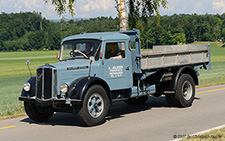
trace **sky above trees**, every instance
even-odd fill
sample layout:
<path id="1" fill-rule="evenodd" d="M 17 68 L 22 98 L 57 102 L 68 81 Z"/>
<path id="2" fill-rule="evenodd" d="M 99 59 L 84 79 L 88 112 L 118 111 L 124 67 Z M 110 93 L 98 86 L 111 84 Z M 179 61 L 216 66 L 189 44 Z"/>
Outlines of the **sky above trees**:
<path id="1" fill-rule="evenodd" d="M 205 13 L 212 14 L 221 14 L 225 12 L 225 0 L 168 0 L 168 2 L 167 9 L 160 8 L 160 14 L 162 15 L 185 14 L 191 14 L 195 13 L 200 14 L 207 14 Z M 0 12 L 10 13 L 21 12 L 26 12 L 31 11 L 29 12 L 37 11 L 42 13 L 42 16 L 47 18 L 48 19 L 59 19 L 55 10 L 54 6 L 51 5 L 51 3 L 45 5 L 43 0 L 0 0 Z M 73 18 L 90 18 L 102 16 L 108 16 L 115 17 L 117 16 L 117 12 L 115 8 L 116 5 L 115 0 L 76 0 L 75 6 L 75 10 L 76 14 Z M 69 13 L 67 13 L 64 17 L 69 19 L 71 17 Z"/>

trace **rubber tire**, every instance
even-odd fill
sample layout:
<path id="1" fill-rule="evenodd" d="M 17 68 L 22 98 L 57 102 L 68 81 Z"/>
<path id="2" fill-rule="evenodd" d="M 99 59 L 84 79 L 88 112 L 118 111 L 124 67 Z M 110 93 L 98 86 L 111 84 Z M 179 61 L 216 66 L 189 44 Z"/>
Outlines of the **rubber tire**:
<path id="1" fill-rule="evenodd" d="M 193 78 L 188 74 L 182 74 L 178 81 L 177 87 L 175 91 L 175 99 L 177 102 L 175 103 L 179 106 L 177 107 L 187 107 L 191 106 L 194 100 L 195 94 L 195 84 Z M 182 84 L 183 85 L 185 81 L 191 82 L 190 83 L 192 88 L 192 92 L 191 96 L 189 100 L 186 100 L 183 96 Z"/>
<path id="2" fill-rule="evenodd" d="M 165 95 L 167 103 L 172 107 L 178 107 L 177 103 L 175 99 L 175 95 L 173 94 L 168 94 L 166 95 Z"/>
<path id="3" fill-rule="evenodd" d="M 142 97 L 135 98 L 131 98 L 127 100 L 123 101 L 126 103 L 130 105 L 142 105 L 148 100 L 148 96 L 140 96 Z"/>
<path id="4" fill-rule="evenodd" d="M 52 116 L 54 112 L 51 110 L 49 110 L 49 107 L 38 107 L 33 104 L 34 103 L 25 102 L 24 103 L 24 107 L 26 112 L 30 119 L 35 120 L 33 121 L 41 122 L 49 120 Z M 41 111 L 37 108 L 41 108 L 44 110 L 42 111 Z"/>
<path id="5" fill-rule="evenodd" d="M 106 121 L 105 117 L 107 116 L 109 108 L 109 99 L 105 90 L 102 86 L 98 85 L 94 85 L 89 88 L 84 97 L 82 105 L 77 114 L 78 116 L 79 121 L 84 125 L 87 126 L 94 126 L 99 125 L 105 122 Z M 87 104 L 89 99 L 93 93 L 98 93 L 103 99 L 104 106 L 103 111 L 99 117 L 95 118 L 93 117 L 89 114 Z"/>
<path id="6" fill-rule="evenodd" d="M 175 95 L 169 94 L 171 95 L 166 95 L 166 99 L 169 105 L 175 107 L 190 107 L 192 104 L 194 100 L 195 94 L 195 84 L 193 78 L 188 74 L 182 74 L 179 79 L 177 83 L 177 86 L 175 91 Z M 192 93 L 190 98 L 188 99 L 190 100 L 186 100 L 183 95 L 183 91 L 182 87 L 183 85 L 186 81 L 191 85 L 192 89 Z"/>

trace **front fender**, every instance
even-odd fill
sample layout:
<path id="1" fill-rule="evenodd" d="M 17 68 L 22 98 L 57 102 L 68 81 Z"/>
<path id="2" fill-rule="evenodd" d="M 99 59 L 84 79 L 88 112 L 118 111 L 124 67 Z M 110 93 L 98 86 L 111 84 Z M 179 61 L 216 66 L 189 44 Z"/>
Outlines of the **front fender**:
<path id="1" fill-rule="evenodd" d="M 83 77 L 81 78 L 76 80 L 72 82 L 69 86 L 69 90 L 67 96 L 72 99 L 77 99 L 82 100 L 89 87 L 90 87 L 96 84 L 99 85 L 104 86 L 102 87 L 106 90 L 108 97 L 109 95 L 109 88 L 105 81 L 100 78 L 96 77 Z"/>
<path id="2" fill-rule="evenodd" d="M 22 88 L 21 96 L 25 97 L 30 96 L 30 97 L 35 96 L 35 90 L 36 80 L 36 76 L 32 77 L 26 82 L 29 82 L 31 85 L 31 90 L 28 92 L 27 92 L 23 89 Z"/>

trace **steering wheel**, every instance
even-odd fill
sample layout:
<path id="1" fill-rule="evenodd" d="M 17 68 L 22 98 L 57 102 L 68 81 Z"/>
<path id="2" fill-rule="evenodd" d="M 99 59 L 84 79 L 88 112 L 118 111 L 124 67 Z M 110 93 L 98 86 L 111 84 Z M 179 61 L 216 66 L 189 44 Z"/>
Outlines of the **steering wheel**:
<path id="1" fill-rule="evenodd" d="M 75 57 L 75 52 L 73 51 L 70 52 L 70 57 Z"/>
<path id="2" fill-rule="evenodd" d="M 74 57 L 79 55 L 77 54 L 81 54 L 84 58 L 87 58 L 85 54 L 79 51 L 73 52 L 76 50 L 70 52 L 70 57 Z"/>

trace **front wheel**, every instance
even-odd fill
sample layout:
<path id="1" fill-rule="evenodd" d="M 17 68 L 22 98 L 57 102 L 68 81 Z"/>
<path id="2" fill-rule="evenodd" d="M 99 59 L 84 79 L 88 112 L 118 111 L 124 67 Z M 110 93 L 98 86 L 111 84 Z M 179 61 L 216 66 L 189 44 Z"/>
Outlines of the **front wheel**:
<path id="1" fill-rule="evenodd" d="M 93 126 L 101 124 L 105 122 L 105 118 L 108 112 L 109 106 L 109 100 L 106 92 L 102 86 L 98 85 L 93 85 L 95 86 L 90 87 L 84 97 L 82 106 L 79 111 L 78 113 L 78 117 L 81 122 L 85 125 L 89 126 Z"/>
<path id="2" fill-rule="evenodd" d="M 30 119 L 31 119 L 38 122 L 45 121 L 49 120 L 52 116 L 54 112 L 52 110 L 51 111 L 49 107 L 45 107 L 37 106 L 35 104 L 27 102 L 24 102 L 24 107 L 26 112 Z"/>

